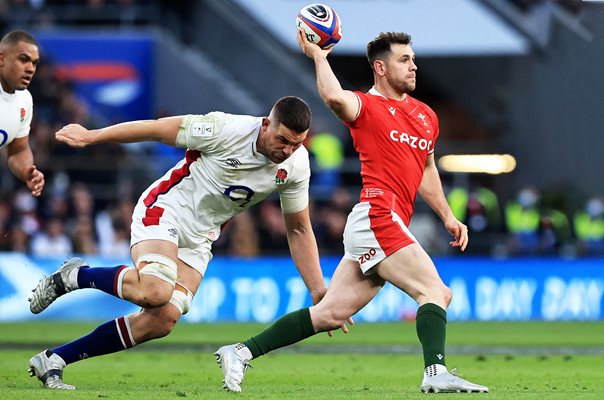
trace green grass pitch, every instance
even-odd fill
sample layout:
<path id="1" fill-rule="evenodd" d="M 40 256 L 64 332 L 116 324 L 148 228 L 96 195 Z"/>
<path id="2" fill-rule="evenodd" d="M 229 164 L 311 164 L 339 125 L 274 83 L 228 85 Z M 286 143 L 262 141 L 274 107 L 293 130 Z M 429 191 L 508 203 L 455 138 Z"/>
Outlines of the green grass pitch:
<path id="1" fill-rule="evenodd" d="M 447 364 L 451 368 L 457 367 L 464 377 L 490 387 L 490 394 L 422 394 L 419 390 L 423 363 L 413 323 L 387 324 L 358 324 L 346 335 L 336 331 L 331 339 L 325 334 L 318 335 L 299 345 L 272 353 L 252 362 L 254 369 L 247 371 L 242 394 L 229 393 L 221 389 L 222 374 L 211 353 L 220 345 L 246 339 L 263 328 L 260 324 L 182 324 L 168 337 L 128 351 L 75 363 L 65 370 L 64 380 L 79 387 L 75 392 L 48 391 L 34 378 L 28 378 L 26 361 L 35 353 L 88 333 L 97 324 L 38 322 L 0 324 L 0 399 L 111 399 L 232 399 L 234 395 L 244 399 L 422 399 L 426 397 L 505 399 L 604 399 L 604 322 L 449 323 Z"/>

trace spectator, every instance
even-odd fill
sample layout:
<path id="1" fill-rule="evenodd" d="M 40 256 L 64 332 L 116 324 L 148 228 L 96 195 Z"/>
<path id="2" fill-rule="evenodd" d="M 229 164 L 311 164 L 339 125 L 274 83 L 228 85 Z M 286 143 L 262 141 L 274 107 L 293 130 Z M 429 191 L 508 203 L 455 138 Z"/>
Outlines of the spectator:
<path id="1" fill-rule="evenodd" d="M 569 221 L 566 215 L 561 211 L 554 208 L 543 208 L 541 212 L 540 225 L 540 254 L 547 255 L 553 255 L 558 254 L 560 250 L 569 240 L 571 236 L 571 229 Z"/>
<path id="2" fill-rule="evenodd" d="M 281 210 L 274 200 L 265 200 L 263 203 L 259 204 L 258 219 L 258 235 L 260 238 L 260 243 L 261 251 L 266 254 L 274 253 L 288 247 L 286 232 L 286 229 Z"/>
<path id="3" fill-rule="evenodd" d="M 464 188 L 456 187 L 449 192 L 447 198 L 452 208 L 454 215 L 461 221 L 467 224 L 472 232 L 498 231 L 501 226 L 501 213 L 497 196 L 493 191 L 485 187 L 475 187 L 469 193 Z"/>
<path id="4" fill-rule="evenodd" d="M 68 257 L 72 252 L 72 245 L 69 237 L 65 234 L 63 221 L 53 217 L 47 222 L 45 230 L 34 235 L 31 242 L 31 251 L 32 255 L 38 257 L 61 258 Z"/>
<path id="5" fill-rule="evenodd" d="M 93 219 L 90 217 L 82 215 L 77 218 L 71 232 L 74 252 L 78 254 L 96 254 L 97 250 L 96 235 L 94 229 Z"/>
<path id="6" fill-rule="evenodd" d="M 311 183 L 313 195 L 322 198 L 329 198 L 334 188 L 337 188 L 340 184 L 340 169 L 344 161 L 344 154 L 343 145 L 339 137 L 330 132 L 321 132 L 312 135 L 310 138 L 310 144 L 309 151 L 314 155 L 313 176 Z"/>
<path id="7" fill-rule="evenodd" d="M 574 226 L 574 230 L 577 240 L 577 246 L 580 254 L 592 256 L 593 255 L 604 255 L 604 201 L 602 197 L 592 196 L 586 203 L 584 208 L 576 212 L 573 220 Z"/>
<path id="8" fill-rule="evenodd" d="M 9 242 L 10 250 L 14 252 L 25 253 L 29 253 L 29 236 L 20 224 L 16 223 L 11 225 L 10 229 L 9 238 Z"/>
<path id="9" fill-rule="evenodd" d="M 507 229 L 510 234 L 508 249 L 509 254 L 518 255 L 533 255 L 537 254 L 539 247 L 539 237 L 540 215 L 539 206 L 540 194 L 535 187 L 525 187 L 519 191 L 515 201 L 511 201 L 506 205 L 505 214 Z"/>
<path id="10" fill-rule="evenodd" d="M 255 257 L 260 255 L 260 242 L 257 233 L 257 229 L 251 214 L 248 210 L 234 217 L 230 222 L 231 228 L 230 232 L 231 234 L 229 250 L 229 254 L 233 256 L 246 257 Z M 281 213 L 280 208 L 278 213 Z"/>
<path id="11" fill-rule="evenodd" d="M 316 232 L 318 244 L 322 254 L 342 254 L 344 250 L 342 239 L 347 218 L 353 204 L 350 193 L 345 188 L 337 187 L 333 190 L 329 202 L 318 211 L 318 218 L 314 219 L 317 225 Z"/>

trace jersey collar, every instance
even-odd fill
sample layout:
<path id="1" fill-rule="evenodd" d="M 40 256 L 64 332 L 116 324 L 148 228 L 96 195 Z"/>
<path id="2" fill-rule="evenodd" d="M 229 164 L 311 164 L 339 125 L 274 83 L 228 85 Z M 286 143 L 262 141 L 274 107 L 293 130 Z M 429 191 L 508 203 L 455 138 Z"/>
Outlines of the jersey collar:
<path id="1" fill-rule="evenodd" d="M 407 99 L 407 94 L 404 95 L 403 99 L 399 100 L 392 99 L 387 97 L 381 93 L 373 86 L 369 91 L 368 93 L 372 95 L 381 97 L 387 100 L 396 101 L 406 101 Z"/>

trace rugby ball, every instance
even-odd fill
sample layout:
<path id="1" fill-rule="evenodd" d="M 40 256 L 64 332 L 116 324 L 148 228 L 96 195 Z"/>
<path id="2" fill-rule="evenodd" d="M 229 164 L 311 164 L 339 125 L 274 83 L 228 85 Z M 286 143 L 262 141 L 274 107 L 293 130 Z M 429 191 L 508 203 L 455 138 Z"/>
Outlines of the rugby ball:
<path id="1" fill-rule="evenodd" d="M 336 12 L 329 6 L 322 4 L 310 4 L 301 9 L 296 19 L 296 26 L 303 29 L 309 41 L 316 44 L 322 48 L 338 43 L 342 36 L 342 27 L 340 19 Z"/>

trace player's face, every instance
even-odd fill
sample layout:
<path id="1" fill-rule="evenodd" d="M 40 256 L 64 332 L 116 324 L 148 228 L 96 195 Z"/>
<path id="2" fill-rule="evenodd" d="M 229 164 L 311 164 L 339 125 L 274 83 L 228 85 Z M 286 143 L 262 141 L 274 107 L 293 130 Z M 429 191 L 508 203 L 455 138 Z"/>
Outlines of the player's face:
<path id="1" fill-rule="evenodd" d="M 398 92 L 407 93 L 411 93 L 416 88 L 416 73 L 417 67 L 415 63 L 415 54 L 409 45 L 396 44 L 392 44 L 390 54 L 385 63 L 386 65 L 386 78 L 390 86 Z"/>
<path id="2" fill-rule="evenodd" d="M 278 164 L 283 162 L 289 158 L 302 144 L 306 137 L 308 131 L 301 133 L 297 133 L 288 128 L 284 125 L 279 123 L 271 122 L 266 128 L 264 145 L 261 152 L 273 162 Z"/>
<path id="3" fill-rule="evenodd" d="M 11 93 L 17 90 L 23 90 L 27 88 L 34 76 L 39 59 L 39 55 L 38 46 L 21 41 L 12 46 L 6 46 L 0 53 L 0 78 L 3 89 L 7 92 Z"/>

